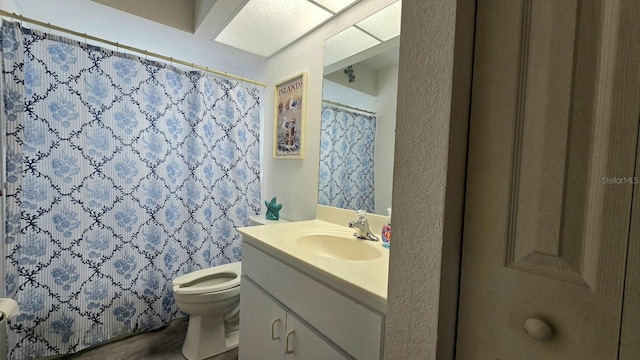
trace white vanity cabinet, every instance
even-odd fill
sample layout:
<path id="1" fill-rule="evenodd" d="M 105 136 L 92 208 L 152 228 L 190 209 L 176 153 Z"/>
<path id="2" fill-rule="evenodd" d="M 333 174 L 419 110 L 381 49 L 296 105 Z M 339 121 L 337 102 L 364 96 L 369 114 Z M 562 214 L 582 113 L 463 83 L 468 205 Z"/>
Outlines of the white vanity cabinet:
<path id="1" fill-rule="evenodd" d="M 241 284 L 241 324 L 243 323 L 247 326 L 242 326 L 242 346 L 239 346 L 239 358 L 248 360 L 252 359 L 275 360 L 280 360 L 284 359 L 284 334 L 286 323 L 286 311 L 279 306 L 260 290 L 243 276 Z"/>
<path id="2" fill-rule="evenodd" d="M 312 359 L 325 360 L 334 359 L 348 359 L 337 350 L 280 306 L 245 277 L 241 288 L 243 301 L 241 308 L 241 320 L 248 324 L 241 329 L 246 331 L 242 336 L 242 343 L 239 354 L 240 359 L 280 360 L 285 359 Z"/>
<path id="3" fill-rule="evenodd" d="M 277 258 L 245 236 L 243 244 L 243 276 L 241 288 L 239 360 L 297 359 L 313 359 L 324 360 L 339 359 L 378 360 L 382 358 L 384 315 L 354 300 L 348 296 L 314 279 L 308 272 L 304 272 L 288 263 L 286 258 Z M 287 350 L 287 336 L 289 341 Z"/>

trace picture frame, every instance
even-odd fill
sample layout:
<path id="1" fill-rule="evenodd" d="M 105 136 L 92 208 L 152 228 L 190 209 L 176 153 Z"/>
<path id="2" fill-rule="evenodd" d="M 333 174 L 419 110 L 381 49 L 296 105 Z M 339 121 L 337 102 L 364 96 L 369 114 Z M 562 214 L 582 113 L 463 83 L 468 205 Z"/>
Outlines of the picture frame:
<path id="1" fill-rule="evenodd" d="M 306 107 L 307 72 L 302 72 L 275 85 L 274 126 L 274 134 L 273 155 L 274 159 L 303 159 L 305 146 Z"/>

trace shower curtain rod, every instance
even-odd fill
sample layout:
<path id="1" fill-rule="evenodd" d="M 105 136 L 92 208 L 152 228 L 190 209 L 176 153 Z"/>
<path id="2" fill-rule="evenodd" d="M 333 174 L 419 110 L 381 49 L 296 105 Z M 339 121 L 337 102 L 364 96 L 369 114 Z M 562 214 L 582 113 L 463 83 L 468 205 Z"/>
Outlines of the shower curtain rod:
<path id="1" fill-rule="evenodd" d="M 88 40 L 96 41 L 119 48 L 124 49 L 148 56 L 164 60 L 169 62 L 178 64 L 212 73 L 233 79 L 239 80 L 263 87 L 266 87 L 266 84 L 222 71 L 211 69 L 205 66 L 198 65 L 181 60 L 133 47 L 125 45 L 115 42 L 75 31 L 46 23 L 17 14 L 8 12 L 0 9 L 0 16 L 4 16 L 26 22 L 53 30 L 70 34 Z"/>
<path id="2" fill-rule="evenodd" d="M 376 112 L 374 112 L 367 110 L 361 109 L 354 107 L 335 102 L 328 100 L 323 99 L 322 102 L 341 107 L 348 109 L 357 111 L 372 115 L 376 115 Z"/>

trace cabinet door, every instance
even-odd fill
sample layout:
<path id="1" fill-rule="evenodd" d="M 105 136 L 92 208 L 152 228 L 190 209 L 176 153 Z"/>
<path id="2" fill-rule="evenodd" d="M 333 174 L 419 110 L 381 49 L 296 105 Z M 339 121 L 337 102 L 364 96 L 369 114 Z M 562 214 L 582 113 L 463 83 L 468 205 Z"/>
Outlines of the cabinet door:
<path id="1" fill-rule="evenodd" d="M 289 312 L 287 315 L 287 329 L 285 337 L 286 347 L 286 359 L 322 360 L 348 359 L 321 338 L 294 317 Z"/>
<path id="2" fill-rule="evenodd" d="M 244 360 L 280 360 L 284 359 L 284 332 L 286 325 L 286 312 L 275 303 L 252 283 L 243 277 L 241 288 L 240 317 L 240 326 L 239 359 Z"/>

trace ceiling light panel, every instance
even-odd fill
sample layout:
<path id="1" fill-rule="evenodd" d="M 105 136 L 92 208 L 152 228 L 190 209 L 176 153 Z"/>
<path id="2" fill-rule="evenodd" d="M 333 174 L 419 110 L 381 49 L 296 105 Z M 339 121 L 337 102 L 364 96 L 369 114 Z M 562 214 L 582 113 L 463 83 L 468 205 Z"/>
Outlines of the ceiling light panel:
<path id="1" fill-rule="evenodd" d="M 380 43 L 379 41 L 362 31 L 352 26 L 333 36 L 325 41 L 324 53 L 324 64 L 327 66 L 354 55 Z"/>
<path id="2" fill-rule="evenodd" d="M 341 11 L 349 6 L 359 0 L 309 0 L 316 3 L 335 13 L 337 13 Z"/>
<path id="3" fill-rule="evenodd" d="M 238 14 L 218 36 L 215 40 L 221 43 L 265 57 L 269 57 L 277 51 L 296 40 L 332 16 L 331 13 L 305 0 L 281 0 L 274 4 L 274 0 L 250 0 Z"/>
<path id="4" fill-rule="evenodd" d="M 400 35 L 401 3 L 401 1 L 397 1 L 356 24 L 359 27 L 380 39 L 386 41 Z"/>

